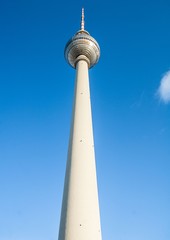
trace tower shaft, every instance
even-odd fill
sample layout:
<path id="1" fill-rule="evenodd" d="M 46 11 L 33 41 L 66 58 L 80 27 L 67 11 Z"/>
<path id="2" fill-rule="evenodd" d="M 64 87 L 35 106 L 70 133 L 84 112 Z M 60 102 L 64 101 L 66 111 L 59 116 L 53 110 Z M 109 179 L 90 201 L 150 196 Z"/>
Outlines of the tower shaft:
<path id="1" fill-rule="evenodd" d="M 74 102 L 73 114 L 69 146 L 64 191 L 60 225 L 59 236 L 59 240 L 101 240 L 101 233 L 99 209 L 96 174 L 95 157 L 93 136 L 92 119 L 91 112 L 90 91 L 89 87 L 88 64 L 82 57 L 76 64 L 76 79 Z"/>

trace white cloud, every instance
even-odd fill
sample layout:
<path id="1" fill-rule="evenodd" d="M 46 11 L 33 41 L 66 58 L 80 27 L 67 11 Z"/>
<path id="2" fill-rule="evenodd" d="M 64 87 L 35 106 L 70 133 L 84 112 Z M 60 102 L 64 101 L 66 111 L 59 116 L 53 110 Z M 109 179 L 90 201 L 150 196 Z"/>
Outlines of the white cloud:
<path id="1" fill-rule="evenodd" d="M 170 103 L 170 71 L 169 71 L 165 73 L 161 80 L 160 85 L 158 89 L 157 93 L 161 101 L 163 101 L 165 103 Z"/>

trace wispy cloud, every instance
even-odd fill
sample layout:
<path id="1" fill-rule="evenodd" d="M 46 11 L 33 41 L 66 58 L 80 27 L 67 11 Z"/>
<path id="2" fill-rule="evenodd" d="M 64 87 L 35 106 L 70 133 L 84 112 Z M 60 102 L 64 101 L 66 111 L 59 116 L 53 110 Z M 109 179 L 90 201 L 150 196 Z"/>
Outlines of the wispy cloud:
<path id="1" fill-rule="evenodd" d="M 160 82 L 160 85 L 157 91 L 157 93 L 161 101 L 163 101 L 165 103 L 170 103 L 170 71 L 169 71 L 165 73 Z"/>

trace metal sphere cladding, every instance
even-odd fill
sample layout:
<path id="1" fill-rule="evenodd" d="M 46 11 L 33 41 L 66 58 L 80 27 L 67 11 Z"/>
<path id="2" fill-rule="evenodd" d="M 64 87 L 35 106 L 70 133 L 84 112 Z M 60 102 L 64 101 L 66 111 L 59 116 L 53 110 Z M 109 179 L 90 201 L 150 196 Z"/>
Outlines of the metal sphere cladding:
<path id="1" fill-rule="evenodd" d="M 80 56 L 86 60 L 89 66 L 89 68 L 93 67 L 98 61 L 100 56 L 100 48 L 96 40 L 92 37 L 90 35 L 87 31 L 83 30 L 80 30 L 70 39 L 66 45 L 64 54 L 67 61 L 73 68 L 76 68 L 76 64 L 79 58 L 80 60 L 81 58 Z"/>

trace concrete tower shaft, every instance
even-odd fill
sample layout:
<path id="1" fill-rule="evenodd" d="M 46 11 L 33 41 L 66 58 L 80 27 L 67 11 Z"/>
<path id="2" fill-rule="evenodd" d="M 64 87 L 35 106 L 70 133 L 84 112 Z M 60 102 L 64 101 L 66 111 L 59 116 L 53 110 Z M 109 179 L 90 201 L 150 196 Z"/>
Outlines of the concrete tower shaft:
<path id="1" fill-rule="evenodd" d="M 91 67 L 91 59 L 82 53 L 75 58 L 76 77 L 75 90 L 73 113 L 69 145 L 67 164 L 63 197 L 59 235 L 59 240 L 101 240 L 101 231 L 97 184 L 95 160 L 94 146 L 92 122 L 91 107 L 89 83 L 89 74 L 88 76 L 89 61 Z M 85 26 L 82 23 L 81 26 Z M 86 31 L 81 29 L 80 31 Z"/>

